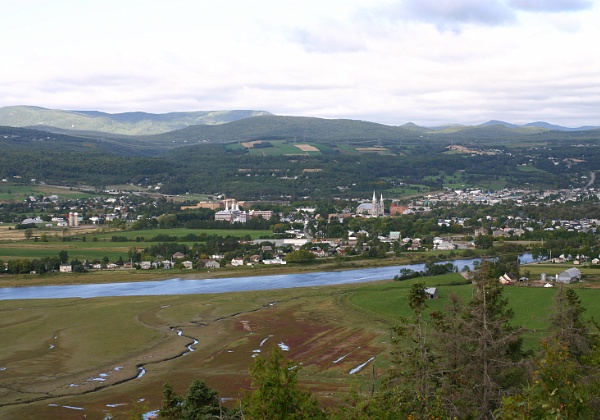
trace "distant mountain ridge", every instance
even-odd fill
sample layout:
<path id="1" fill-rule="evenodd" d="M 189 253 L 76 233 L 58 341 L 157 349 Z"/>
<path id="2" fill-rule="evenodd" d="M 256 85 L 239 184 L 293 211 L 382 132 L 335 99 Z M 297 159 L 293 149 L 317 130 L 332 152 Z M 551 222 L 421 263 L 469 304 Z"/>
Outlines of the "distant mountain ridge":
<path id="1" fill-rule="evenodd" d="M 235 141 L 243 138 L 276 137 L 336 139 L 340 140 L 349 138 L 362 139 L 375 136 L 376 139 L 398 139 L 416 136 L 480 136 L 487 138 L 526 135 L 549 131 L 560 132 L 579 132 L 597 130 L 600 126 L 587 126 L 575 128 L 564 127 L 540 121 L 519 125 L 497 120 L 492 120 L 479 125 L 469 125 L 451 124 L 434 127 L 423 127 L 410 122 L 399 126 L 386 125 L 365 121 L 345 119 L 327 119 L 312 117 L 278 116 L 266 111 L 245 110 L 181 112 L 158 114 L 142 112 L 108 113 L 97 111 L 84 111 L 58 110 L 29 106 L 10 106 L 0 108 L 0 126 L 29 128 L 57 133 L 87 137 L 118 136 L 150 136 L 183 138 L 187 137 L 223 141 Z M 216 129 L 217 127 L 230 126 L 223 129 Z M 244 120 L 244 124 L 236 124 Z"/>
<path id="2" fill-rule="evenodd" d="M 16 127 L 23 127 L 45 129 L 49 127 L 78 132 L 101 132 L 124 135 L 145 135 L 158 134 L 178 130 L 193 125 L 219 125 L 250 117 L 271 114 L 265 111 L 243 110 L 221 111 L 175 112 L 160 114 L 141 112 L 129 112 L 112 114 L 98 111 L 86 111 L 58 110 L 28 106 L 13 106 L 0 108 L 0 125 Z"/>

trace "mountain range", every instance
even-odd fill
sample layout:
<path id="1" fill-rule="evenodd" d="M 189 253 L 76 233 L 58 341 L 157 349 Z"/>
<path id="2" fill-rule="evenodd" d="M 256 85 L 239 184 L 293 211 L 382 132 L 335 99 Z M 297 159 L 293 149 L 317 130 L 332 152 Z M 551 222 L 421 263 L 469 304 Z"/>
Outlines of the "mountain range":
<path id="1" fill-rule="evenodd" d="M 50 127 L 77 132 L 99 132 L 122 135 L 146 135 L 159 134 L 184 128 L 193 125 L 218 125 L 250 117 L 271 114 L 263 111 L 251 111 L 245 110 L 194 112 L 173 112 L 161 114 L 156 114 L 141 112 L 131 112 L 111 114 L 97 111 L 85 111 L 59 110 L 28 106 L 11 106 L 0 108 L 0 124 L 5 126 L 43 129 Z"/>
<path id="2" fill-rule="evenodd" d="M 472 135 L 476 133 L 490 133 L 489 129 L 517 135 L 525 135 L 549 131 L 572 132 L 597 130 L 600 126 L 589 126 L 570 128 L 539 121 L 521 125 L 517 125 L 502 121 L 492 120 L 479 125 L 448 125 L 433 127 L 424 127 L 409 123 L 399 126 L 390 126 L 358 120 L 313 118 L 309 117 L 277 116 L 267 111 L 247 110 L 180 112 L 157 114 L 142 112 L 110 113 L 91 111 L 60 110 L 29 106 L 10 106 L 0 108 L 0 125 L 4 126 L 28 128 L 74 135 L 94 136 L 99 134 L 124 136 L 152 136 L 184 130 L 175 137 L 186 137 L 190 131 L 207 138 L 226 137 L 230 141 L 235 140 L 237 136 L 229 134 L 220 136 L 214 126 L 237 122 L 250 118 L 263 117 L 259 120 L 249 120 L 243 126 L 244 131 L 239 133 L 238 138 L 248 138 L 266 136 L 318 137 L 329 138 L 364 138 L 363 131 L 374 130 L 386 138 L 396 138 L 411 134 L 426 135 L 462 133 Z M 265 133 L 264 127 L 257 127 L 259 121 L 261 126 L 268 122 L 269 133 Z"/>

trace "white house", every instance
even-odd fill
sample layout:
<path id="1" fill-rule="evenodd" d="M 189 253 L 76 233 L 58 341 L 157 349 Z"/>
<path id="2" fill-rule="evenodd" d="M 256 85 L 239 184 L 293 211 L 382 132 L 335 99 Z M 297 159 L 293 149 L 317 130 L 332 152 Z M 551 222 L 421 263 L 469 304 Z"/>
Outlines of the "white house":
<path id="1" fill-rule="evenodd" d="M 439 297 L 437 288 L 433 287 L 428 287 L 430 288 L 425 288 L 424 291 L 425 293 L 429 299 L 438 299 Z"/>
<path id="2" fill-rule="evenodd" d="M 214 260 L 210 260 L 206 262 L 205 261 L 204 267 L 208 269 L 216 269 L 220 268 L 220 264 L 218 261 Z"/>
<path id="3" fill-rule="evenodd" d="M 72 267 L 70 264 L 66 263 L 61 263 L 59 267 L 59 271 L 64 273 L 68 273 L 72 272 Z"/>
<path id="4" fill-rule="evenodd" d="M 456 245 L 452 243 L 443 241 L 434 245 L 434 249 L 441 250 L 454 250 L 456 249 Z"/>

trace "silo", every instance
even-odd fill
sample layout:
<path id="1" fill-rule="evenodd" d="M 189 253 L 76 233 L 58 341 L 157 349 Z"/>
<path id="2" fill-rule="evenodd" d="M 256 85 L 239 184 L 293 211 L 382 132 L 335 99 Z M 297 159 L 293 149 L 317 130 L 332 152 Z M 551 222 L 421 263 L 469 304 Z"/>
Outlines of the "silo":
<path id="1" fill-rule="evenodd" d="M 541 280 L 542 282 L 546 282 L 546 273 L 541 273 Z"/>

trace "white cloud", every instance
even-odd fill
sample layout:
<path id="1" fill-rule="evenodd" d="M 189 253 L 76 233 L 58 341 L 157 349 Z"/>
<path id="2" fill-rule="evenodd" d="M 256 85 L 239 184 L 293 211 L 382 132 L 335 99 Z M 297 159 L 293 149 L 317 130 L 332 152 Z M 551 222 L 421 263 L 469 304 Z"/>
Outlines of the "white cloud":
<path id="1" fill-rule="evenodd" d="M 509 4 L 517 9 L 536 12 L 550 12 L 554 13 L 561 12 L 566 12 L 579 11 L 589 9 L 592 5 L 592 1 L 588 0 L 510 0 Z"/>
<path id="2" fill-rule="evenodd" d="M 24 104 L 70 109 L 95 109 L 111 112 L 133 111 L 164 112 L 180 110 L 259 109 L 279 114 L 362 119 L 390 124 L 417 123 L 478 123 L 495 118 L 518 122 L 543 119 L 566 125 L 600 124 L 594 108 L 599 106 L 600 63 L 595 42 L 599 37 L 599 11 L 588 1 L 537 2 L 532 0 L 404 0 L 353 0 L 307 1 L 293 4 L 263 0 L 208 3 L 184 0 L 169 2 L 132 0 L 125 2 L 91 0 L 84 2 L 25 0 L 24 5 L 0 16 L 1 54 L 7 58 L 0 67 L 0 106 Z"/>

